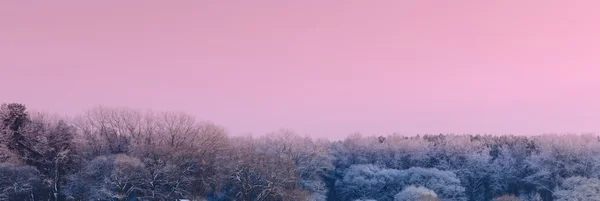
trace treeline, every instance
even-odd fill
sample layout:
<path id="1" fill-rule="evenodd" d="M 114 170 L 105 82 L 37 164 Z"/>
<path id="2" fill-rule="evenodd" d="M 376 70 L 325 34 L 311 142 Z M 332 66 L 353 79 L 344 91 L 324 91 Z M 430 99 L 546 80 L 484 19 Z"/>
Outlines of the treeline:
<path id="1" fill-rule="evenodd" d="M 466 135 L 443 135 L 362 137 L 358 134 L 353 134 L 341 141 L 316 140 L 283 130 L 259 137 L 236 137 L 227 135 L 224 128 L 209 122 L 201 122 L 184 113 L 156 112 L 117 108 L 95 107 L 74 118 L 58 118 L 40 113 L 28 112 L 24 104 L 12 103 L 1 105 L 0 113 L 0 200 L 32 201 L 37 200 L 166 200 L 187 199 L 191 200 L 290 201 L 376 200 L 381 201 L 435 200 L 452 201 L 505 201 L 600 200 L 600 141 L 596 135 L 547 135 L 531 137 L 518 136 Z"/>

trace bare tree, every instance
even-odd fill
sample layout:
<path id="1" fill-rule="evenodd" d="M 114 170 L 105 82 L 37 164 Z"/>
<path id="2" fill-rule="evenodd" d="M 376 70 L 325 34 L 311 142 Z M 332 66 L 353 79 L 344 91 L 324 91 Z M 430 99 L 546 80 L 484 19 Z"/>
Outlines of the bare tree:
<path id="1" fill-rule="evenodd" d="M 277 200 L 300 200 L 308 195 L 306 192 L 297 187 L 300 176 L 288 151 L 290 147 L 284 142 L 276 145 L 272 144 L 265 144 L 269 141 L 256 141 L 251 138 L 234 138 L 232 141 L 232 159 L 234 168 L 231 177 L 231 181 L 235 186 L 234 191 L 238 193 L 234 196 L 238 199 L 246 201 Z"/>
<path id="2" fill-rule="evenodd" d="M 89 162 L 85 168 L 78 174 L 71 178 L 71 184 L 67 191 L 70 197 L 74 199 L 89 200 L 99 200 L 116 199 L 121 201 L 130 199 L 133 194 L 140 191 L 143 184 L 141 175 L 144 173 L 143 164 L 139 159 L 120 154 L 111 156 L 100 156 Z M 88 188 L 83 188 L 72 184 L 86 184 Z"/>
<path id="3" fill-rule="evenodd" d="M 29 166 L 22 166 L 0 163 L 0 184 L 0 200 L 35 200 L 36 196 L 34 195 L 36 191 L 40 191 L 41 183 L 39 172 L 33 167 Z"/>

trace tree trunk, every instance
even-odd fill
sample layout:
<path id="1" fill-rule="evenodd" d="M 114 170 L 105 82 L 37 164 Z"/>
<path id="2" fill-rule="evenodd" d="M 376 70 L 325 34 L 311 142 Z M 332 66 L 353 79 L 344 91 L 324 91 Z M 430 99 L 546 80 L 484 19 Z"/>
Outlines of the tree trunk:
<path id="1" fill-rule="evenodd" d="M 53 181 L 53 186 L 52 190 L 53 194 L 52 199 L 53 197 L 53 201 L 63 201 L 63 197 L 61 193 L 60 178 L 61 177 L 60 172 L 59 158 L 57 157 L 54 161 Z"/>

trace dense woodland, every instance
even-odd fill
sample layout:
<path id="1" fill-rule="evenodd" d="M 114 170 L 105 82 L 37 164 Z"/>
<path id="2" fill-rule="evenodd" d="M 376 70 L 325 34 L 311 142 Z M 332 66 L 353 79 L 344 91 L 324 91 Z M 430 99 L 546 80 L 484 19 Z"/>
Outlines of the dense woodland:
<path id="1" fill-rule="evenodd" d="M 600 143 L 597 135 L 548 135 L 534 136 L 453 135 L 449 134 L 410 136 L 394 135 L 362 138 L 360 134 L 352 134 L 342 141 L 317 140 L 283 130 L 259 137 L 228 136 L 224 128 L 213 123 L 197 121 L 191 116 L 181 113 L 163 112 L 101 107 L 92 108 L 75 117 L 63 118 L 41 113 L 29 112 L 23 104 L 2 104 L 0 111 L 0 200 L 173 200 L 183 198 L 193 200 L 284 201 L 354 201 L 358 200 L 397 201 L 489 201 L 552 201 L 600 201 Z"/>

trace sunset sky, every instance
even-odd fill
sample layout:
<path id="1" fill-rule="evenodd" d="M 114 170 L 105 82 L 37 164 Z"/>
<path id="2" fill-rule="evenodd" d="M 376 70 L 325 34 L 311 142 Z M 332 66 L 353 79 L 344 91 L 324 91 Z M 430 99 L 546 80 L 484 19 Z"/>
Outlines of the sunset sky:
<path id="1" fill-rule="evenodd" d="M 246 0 L 183 0 L 169 1 L 147 0 L 103 0 L 93 1 L 71 0 L 36 1 L 32 0 L 0 0 L 0 102 L 22 102 L 32 109 L 74 116 L 88 108 L 98 105 L 147 109 L 185 111 L 203 120 L 209 120 L 226 127 L 231 135 L 251 133 L 257 135 L 283 128 L 316 137 L 340 139 L 353 131 L 369 135 L 396 132 L 404 134 L 445 133 L 538 134 L 550 132 L 600 132 L 600 1 L 530 0 L 380 0 Z"/>

